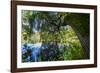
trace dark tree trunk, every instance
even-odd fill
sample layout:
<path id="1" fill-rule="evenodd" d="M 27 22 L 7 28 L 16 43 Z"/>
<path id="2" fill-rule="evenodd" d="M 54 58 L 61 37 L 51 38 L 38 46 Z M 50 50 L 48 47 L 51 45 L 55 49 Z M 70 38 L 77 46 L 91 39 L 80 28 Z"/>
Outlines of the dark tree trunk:
<path id="1" fill-rule="evenodd" d="M 84 37 L 80 34 L 82 33 L 79 33 L 80 30 L 75 28 L 75 27 L 71 25 L 71 26 L 75 32 L 79 39 L 82 46 L 84 50 L 86 55 L 86 59 L 89 59 L 90 57 L 90 49 L 89 40 L 89 36 L 84 36 Z"/>

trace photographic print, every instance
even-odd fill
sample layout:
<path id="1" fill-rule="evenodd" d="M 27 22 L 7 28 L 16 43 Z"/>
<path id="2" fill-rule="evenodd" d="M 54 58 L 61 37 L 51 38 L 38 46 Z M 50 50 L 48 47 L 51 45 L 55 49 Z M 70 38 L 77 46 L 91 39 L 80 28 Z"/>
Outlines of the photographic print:
<path id="1" fill-rule="evenodd" d="M 89 19 L 90 15 L 87 13 L 79 13 L 63 12 L 59 12 L 41 11 L 27 10 L 23 10 L 21 11 L 22 21 L 22 25 L 21 38 L 22 62 L 32 62 L 49 61 L 55 61 L 72 60 L 78 60 L 89 59 Z M 77 28 L 74 30 L 73 26 Z M 87 53 L 86 50 L 84 49 L 88 49 Z M 73 23 L 73 25 L 71 24 L 69 23 Z M 82 34 L 80 34 L 81 32 Z M 82 36 L 83 35 L 83 38 Z"/>
<path id="2" fill-rule="evenodd" d="M 12 38 L 12 61 L 11 63 L 15 65 L 12 65 L 12 72 L 30 71 L 49 70 L 60 69 L 79 68 L 92 67 L 96 67 L 96 22 L 96 6 L 76 5 L 66 4 L 48 3 L 34 2 L 16 1 L 12 1 Z M 94 32 L 95 30 L 95 34 Z"/>

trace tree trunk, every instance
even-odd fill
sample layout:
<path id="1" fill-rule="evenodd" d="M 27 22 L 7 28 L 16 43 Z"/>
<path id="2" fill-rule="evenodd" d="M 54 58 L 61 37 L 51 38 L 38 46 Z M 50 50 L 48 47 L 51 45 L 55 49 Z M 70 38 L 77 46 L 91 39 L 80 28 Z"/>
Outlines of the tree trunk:
<path id="1" fill-rule="evenodd" d="M 78 32 L 81 30 L 75 28 L 75 27 L 71 25 L 71 26 L 75 32 L 79 39 L 82 46 L 84 50 L 86 55 L 86 59 L 89 59 L 90 57 L 90 48 L 89 45 L 90 47 L 89 42 L 89 36 L 82 37 L 84 36 L 80 35 L 82 34 Z"/>

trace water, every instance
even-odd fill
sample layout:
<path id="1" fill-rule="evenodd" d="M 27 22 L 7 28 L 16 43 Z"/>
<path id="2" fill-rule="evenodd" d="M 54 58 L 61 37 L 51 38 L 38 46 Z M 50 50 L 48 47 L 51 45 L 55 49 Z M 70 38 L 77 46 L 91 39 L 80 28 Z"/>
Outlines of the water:
<path id="1" fill-rule="evenodd" d="M 28 43 L 27 44 L 23 44 L 22 47 L 22 58 L 23 62 L 37 62 L 41 61 L 40 58 L 41 55 L 42 57 L 42 61 L 45 61 L 52 60 L 59 54 L 61 53 L 59 52 L 63 52 L 65 47 L 67 47 L 65 48 L 69 47 L 62 44 L 55 45 L 53 44 L 48 44 L 44 43 L 46 44 L 38 43 L 34 44 Z M 58 46 L 58 48 L 57 48 L 54 46 Z"/>
<path id="2" fill-rule="evenodd" d="M 29 62 L 29 61 L 36 62 L 38 61 L 38 57 L 40 53 L 41 49 L 41 47 L 42 43 L 31 44 L 29 43 L 27 44 L 23 44 L 22 47 L 22 55 L 27 57 L 26 58 L 24 61 Z"/>

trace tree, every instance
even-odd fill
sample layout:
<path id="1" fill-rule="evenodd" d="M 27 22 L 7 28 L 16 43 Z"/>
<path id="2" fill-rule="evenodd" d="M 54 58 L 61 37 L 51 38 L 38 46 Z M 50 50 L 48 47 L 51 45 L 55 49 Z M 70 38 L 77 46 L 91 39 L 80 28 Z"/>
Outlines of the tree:
<path id="1" fill-rule="evenodd" d="M 40 37 L 40 42 L 42 42 L 42 46 L 46 45 L 44 44 L 48 45 L 48 48 L 47 49 L 42 51 L 42 53 L 45 57 L 45 53 L 47 52 L 46 57 L 48 57 L 48 60 L 62 60 L 59 48 L 59 43 L 62 44 L 66 44 L 62 47 L 66 49 L 67 48 L 66 45 L 67 45 L 65 40 L 69 38 L 67 34 L 69 34 L 69 32 L 67 30 L 68 25 L 72 27 L 76 33 L 81 43 L 82 47 L 83 47 L 85 52 L 86 52 L 86 56 L 85 58 L 89 59 L 89 14 L 80 13 L 76 13 L 60 12 L 54 12 L 38 11 L 25 11 L 21 12 L 23 13 L 22 17 L 23 21 L 22 24 L 23 22 L 23 28 L 27 34 L 29 38 L 27 38 L 28 41 L 30 38 L 32 42 L 32 40 L 31 36 L 33 36 L 36 34 L 32 35 L 33 33 L 34 31 L 34 33 L 39 32 L 39 34 L 38 34 Z M 71 43 L 72 42 L 66 41 L 68 42 L 71 44 L 73 44 L 74 46 L 75 48 L 75 45 L 74 44 L 75 44 L 78 45 L 79 41 L 76 43 Z M 70 37 L 74 35 L 76 35 L 70 32 L 71 36 Z M 46 60 L 46 58 L 41 58 L 44 60 Z M 49 57 L 51 53 L 51 55 L 53 56 Z M 33 38 L 36 39 L 36 37 Z M 73 47 L 72 49 L 74 49 Z M 53 55 L 52 53 L 53 51 Z"/>
<path id="2" fill-rule="evenodd" d="M 89 47 L 90 49 L 89 44 L 89 36 L 90 38 L 89 29 L 89 25 L 90 27 L 89 23 L 90 25 L 89 20 L 90 20 L 88 12 L 87 14 L 83 13 L 85 14 L 81 13 L 73 13 L 69 14 L 66 18 L 65 16 L 65 20 L 67 20 L 66 23 L 68 23 L 71 27 L 72 25 L 72 27 L 76 33 L 78 37 L 80 40 L 82 46 L 83 46 L 85 53 L 86 51 L 87 59 L 89 59 L 90 54 Z"/>

